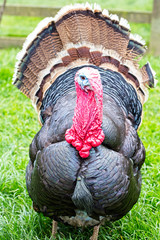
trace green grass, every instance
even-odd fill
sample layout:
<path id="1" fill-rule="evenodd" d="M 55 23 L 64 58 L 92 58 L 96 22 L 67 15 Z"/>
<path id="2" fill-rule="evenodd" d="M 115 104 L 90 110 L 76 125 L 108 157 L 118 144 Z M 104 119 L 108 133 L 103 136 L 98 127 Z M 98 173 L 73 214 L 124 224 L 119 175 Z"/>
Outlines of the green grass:
<path id="1" fill-rule="evenodd" d="M 146 0 L 144 4 L 144 0 L 120 0 L 117 2 L 118 1 L 109 0 L 105 1 L 101 0 L 88 0 L 89 3 L 95 3 L 95 2 L 99 4 L 104 8 L 120 9 L 127 10 L 139 10 L 150 11 L 152 10 L 152 6 L 153 0 Z M 27 0 L 29 1 L 23 0 L 7 0 L 7 4 L 16 5 L 16 4 L 23 5 L 27 5 L 44 6 L 48 6 L 57 7 L 62 6 L 67 4 L 79 3 L 85 2 L 87 1 L 81 0 L 61 0 L 57 1 L 49 0 L 42 1 L 44 0 Z M 0 4 L 2 1 L 3 0 L 0 0 Z"/>
<path id="2" fill-rule="evenodd" d="M 12 85 L 12 78 L 15 62 L 15 56 L 20 49 L 10 49 L 0 50 L 0 88 L 1 92 L 0 97 L 0 240 L 46 240 L 50 239 L 51 229 L 51 220 L 33 211 L 31 201 L 26 190 L 25 181 L 25 169 L 28 162 L 28 147 L 34 136 L 40 128 L 35 110 L 34 110 L 30 101 Z M 146 148 L 146 160 L 143 166 L 142 171 L 143 182 L 141 195 L 139 201 L 127 215 L 117 222 L 101 227 L 99 237 L 100 240 L 160 240 L 160 169 L 160 104 L 160 81 L 155 89 L 150 90 L 150 94 L 149 99 L 144 106 L 144 113 L 143 122 L 140 129 L 139 134 Z M 4 16 L 2 24 L 2 30 L 4 35 L 13 35 L 25 36 L 32 30 L 39 20 L 38 18 L 30 18 L 30 23 L 27 18 L 18 17 L 18 23 L 15 18 Z M 88 228 L 84 231 L 60 224 L 57 239 L 76 240 L 88 240 L 92 233 L 92 229 Z M 148 44 L 149 43 L 150 31 L 150 26 L 147 24 L 131 24 L 133 31 L 141 34 Z M 160 71 L 159 67 L 160 57 L 154 57 L 148 54 L 141 62 L 142 65 L 149 60 L 154 70 L 157 72 L 157 79 L 160 79 Z M 21 20 L 22 28 L 16 27 Z M 45 1 L 45 4 L 51 3 L 51 1 Z M 11 18 L 12 25 L 8 23 Z M 11 4 L 11 0 L 7 1 Z M 119 2 L 119 6 L 123 7 Z M 36 1 L 31 2 L 36 3 Z"/>
<path id="3" fill-rule="evenodd" d="M 4 15 L 2 19 L 2 21 L 0 27 L 0 36 L 9 36 L 14 37 L 12 36 L 22 37 L 26 37 L 29 33 L 33 31 L 36 26 L 43 18 L 37 17 L 13 16 L 6 16 Z"/>

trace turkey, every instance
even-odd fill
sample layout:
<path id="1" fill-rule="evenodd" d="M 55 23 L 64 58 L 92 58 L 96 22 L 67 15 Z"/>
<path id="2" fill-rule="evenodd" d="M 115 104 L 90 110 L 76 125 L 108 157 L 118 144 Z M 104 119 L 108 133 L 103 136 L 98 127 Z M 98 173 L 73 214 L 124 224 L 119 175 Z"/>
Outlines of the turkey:
<path id="1" fill-rule="evenodd" d="M 111 14 L 106 10 L 101 10 L 100 6 L 86 3 L 66 6 L 59 11 L 55 17 L 45 18 L 27 38 L 17 58 L 13 84 L 31 100 L 38 113 L 41 129 L 35 136 L 30 146 L 29 155 L 30 159 L 26 171 L 26 181 L 27 189 L 32 200 L 34 209 L 53 219 L 53 235 L 56 235 L 56 226 L 59 221 L 78 227 L 94 226 L 92 240 L 97 239 L 99 226 L 107 221 L 115 221 L 127 214 L 138 200 L 141 187 L 141 175 L 140 170 L 145 158 L 145 149 L 137 133 L 142 120 L 142 106 L 148 96 L 148 89 L 155 86 L 154 74 L 148 62 L 141 69 L 138 62 L 146 51 L 145 42 L 137 35 L 132 35 L 127 20 Z"/>

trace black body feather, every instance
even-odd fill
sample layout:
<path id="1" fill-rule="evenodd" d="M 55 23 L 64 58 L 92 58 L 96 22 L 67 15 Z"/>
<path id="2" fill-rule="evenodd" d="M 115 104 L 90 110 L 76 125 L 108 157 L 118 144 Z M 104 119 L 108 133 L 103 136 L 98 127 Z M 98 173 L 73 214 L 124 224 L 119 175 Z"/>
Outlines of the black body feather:
<path id="1" fill-rule="evenodd" d="M 100 73 L 103 87 L 103 93 L 113 98 L 116 103 L 124 110 L 127 115 L 128 118 L 129 115 L 133 122 L 134 127 L 137 129 L 141 121 L 142 107 L 142 105 L 133 86 L 131 84 L 127 83 L 120 73 L 110 70 L 106 70 L 102 68 L 98 67 L 92 65 L 91 67 L 98 69 L 99 73 Z M 63 74 L 58 77 L 52 86 L 48 89 L 42 102 L 41 111 L 41 115 L 43 123 L 44 121 L 43 112 L 50 106 L 56 103 L 56 102 L 60 97 L 65 95 L 69 93 L 67 92 L 75 91 L 74 82 L 74 77 L 77 71 L 84 66 L 81 66 L 67 71 Z"/>
<path id="2" fill-rule="evenodd" d="M 109 15 L 106 10 L 101 11 L 99 7 L 93 6 L 86 4 L 65 7 L 53 18 L 45 18 L 28 37 L 21 51 L 17 56 L 17 60 L 13 82 L 23 93 L 31 99 L 38 113 L 42 127 L 35 136 L 30 146 L 30 160 L 26 170 L 26 180 L 27 188 L 35 210 L 58 221 L 63 221 L 76 226 L 96 225 L 106 220 L 116 220 L 124 216 L 138 200 L 141 186 L 141 175 L 140 170 L 145 158 L 145 149 L 137 133 L 142 117 L 142 105 L 147 100 L 148 94 L 147 88 L 155 86 L 154 74 L 149 63 L 140 68 L 138 61 L 146 49 L 141 39 L 131 35 L 129 25 L 125 19 L 119 19 L 114 15 Z M 65 140 L 65 131 L 71 128 L 76 104 L 75 73 L 84 66 L 95 68 L 99 71 L 103 89 L 103 118 L 102 127 L 105 137 L 103 143 L 97 147 L 91 149 L 89 157 L 85 159 L 81 158 L 77 150 Z M 77 216 L 83 217 L 80 212 L 85 211 L 85 216 L 80 223 L 76 220 Z"/>
<path id="3" fill-rule="evenodd" d="M 140 121 L 142 108 L 137 96 L 136 92 L 130 84 L 125 81 L 121 75 L 115 72 L 108 70 L 99 69 L 102 79 L 104 96 L 103 97 L 103 122 L 102 126 L 105 136 L 104 142 L 98 147 L 91 149 L 89 157 L 85 160 L 81 158 L 75 148 L 68 144 L 65 140 L 65 133 L 67 129 L 71 127 L 74 111 L 76 99 L 76 94 L 73 81 L 74 75 L 78 68 L 70 70 L 58 78 L 52 86 L 46 93 L 41 110 L 41 114 L 44 124 L 42 128 L 36 135 L 30 147 L 30 160 L 26 174 L 27 188 L 34 203 L 35 208 L 56 220 L 63 216 L 75 216 L 77 209 L 86 211 L 89 216 L 99 221 L 101 216 L 111 220 L 117 220 L 126 214 L 138 200 L 141 186 L 141 177 L 140 170 L 145 158 L 145 151 L 136 131 Z M 66 81 L 69 85 L 64 85 Z"/>

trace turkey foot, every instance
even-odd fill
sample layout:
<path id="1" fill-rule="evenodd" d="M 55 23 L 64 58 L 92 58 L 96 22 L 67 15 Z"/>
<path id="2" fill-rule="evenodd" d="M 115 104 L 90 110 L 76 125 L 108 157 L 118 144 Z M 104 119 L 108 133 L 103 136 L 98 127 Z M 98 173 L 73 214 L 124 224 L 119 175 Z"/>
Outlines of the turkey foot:
<path id="1" fill-rule="evenodd" d="M 53 220 L 52 225 L 52 237 L 55 238 L 56 238 L 57 228 L 58 223 L 57 222 Z"/>
<path id="2" fill-rule="evenodd" d="M 100 225 L 96 226 L 95 226 L 93 230 L 93 234 L 90 239 L 91 240 L 98 240 L 98 236 Z"/>

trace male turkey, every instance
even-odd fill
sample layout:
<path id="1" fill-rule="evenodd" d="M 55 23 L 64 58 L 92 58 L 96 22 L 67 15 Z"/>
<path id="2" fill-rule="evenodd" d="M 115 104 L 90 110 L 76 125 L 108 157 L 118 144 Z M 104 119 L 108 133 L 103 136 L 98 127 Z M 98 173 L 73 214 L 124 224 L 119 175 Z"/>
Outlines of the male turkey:
<path id="1" fill-rule="evenodd" d="M 76 226 L 94 226 L 93 239 L 97 239 L 99 226 L 106 221 L 114 221 L 124 216 L 138 200 L 141 186 L 141 177 L 140 170 L 145 158 L 145 149 L 137 134 L 137 130 L 141 122 L 143 104 L 147 98 L 147 89 L 155 85 L 154 75 L 149 64 L 145 64 L 140 70 L 138 62 L 145 51 L 144 43 L 140 37 L 131 35 L 129 25 L 125 19 L 121 18 L 120 22 L 116 15 L 109 15 L 108 10 L 103 10 L 97 5 L 92 6 L 87 3 L 64 7 L 54 18 L 45 18 L 28 37 L 21 52 L 17 56 L 18 61 L 16 67 L 14 78 L 14 83 L 25 95 L 31 99 L 38 112 L 42 128 L 35 136 L 30 146 L 30 159 L 26 172 L 26 180 L 28 192 L 33 202 L 34 209 L 53 219 L 56 227 L 56 220 Z"/>

